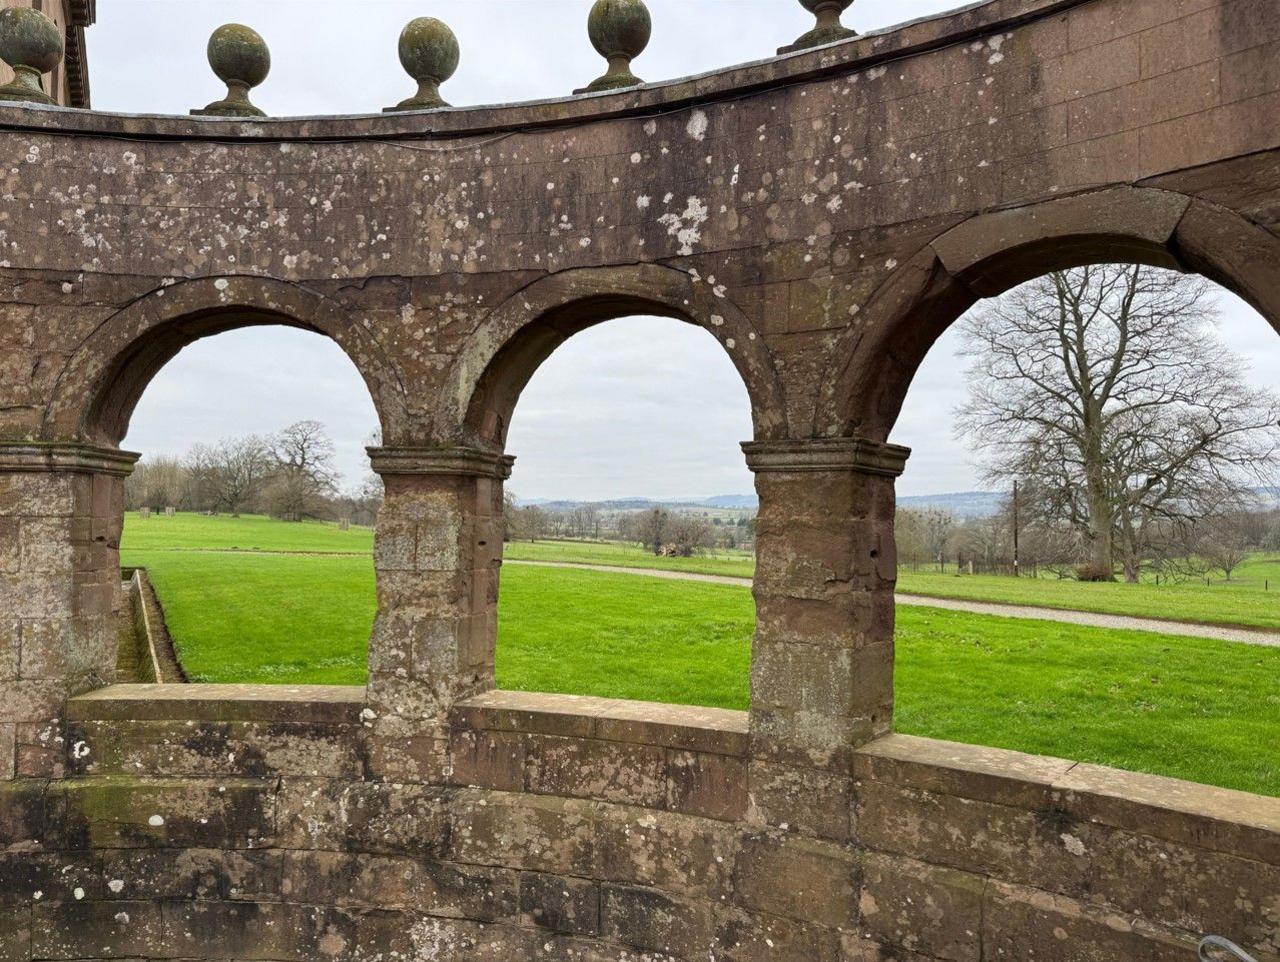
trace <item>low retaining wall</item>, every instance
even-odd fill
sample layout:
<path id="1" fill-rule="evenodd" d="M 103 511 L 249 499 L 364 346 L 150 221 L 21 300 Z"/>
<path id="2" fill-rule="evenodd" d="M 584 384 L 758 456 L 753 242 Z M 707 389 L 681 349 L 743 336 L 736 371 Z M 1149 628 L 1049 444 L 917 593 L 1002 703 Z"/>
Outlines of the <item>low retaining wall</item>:
<path id="1" fill-rule="evenodd" d="M 1191 960 L 1200 933 L 1230 934 L 1268 961 L 1280 955 L 1280 800 L 1009 752 L 895 735 L 864 746 L 853 761 L 853 804 L 823 832 L 792 824 L 767 826 L 754 810 L 746 717 L 743 713 L 495 691 L 460 705 L 449 723 L 451 774 L 437 784 L 386 783 L 366 779 L 364 689 L 145 685 L 109 688 L 70 702 L 68 742 L 72 778 L 0 786 L 0 959 L 513 960 L 793 962 L 923 962 L 927 960 Z"/>
<path id="2" fill-rule="evenodd" d="M 145 568 L 124 568 L 126 604 L 119 635 L 117 662 L 117 679 L 123 683 L 147 683 L 182 684 L 188 681 L 167 626 L 162 606 Z"/>

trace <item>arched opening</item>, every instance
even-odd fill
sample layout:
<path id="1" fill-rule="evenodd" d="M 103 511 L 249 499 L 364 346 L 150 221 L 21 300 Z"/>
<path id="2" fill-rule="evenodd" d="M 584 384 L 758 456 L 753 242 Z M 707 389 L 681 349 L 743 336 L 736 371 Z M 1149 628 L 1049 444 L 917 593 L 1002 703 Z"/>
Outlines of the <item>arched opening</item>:
<path id="1" fill-rule="evenodd" d="M 575 278 L 523 293 L 511 320 L 496 312 L 485 357 L 463 358 L 458 369 L 474 379 L 458 391 L 468 437 L 518 456 L 506 499 L 504 561 L 499 608 L 497 680 L 499 687 L 744 709 L 747 702 L 753 607 L 748 588 L 753 570 L 754 497 L 740 446 L 780 412 L 759 400 L 776 389 L 755 332 L 710 286 L 680 272 L 652 268 L 638 278 Z"/>
<path id="2" fill-rule="evenodd" d="M 632 316 L 671 318 L 703 328 L 716 339 L 742 381 L 749 396 L 754 438 L 781 437 L 785 431 L 783 392 L 771 359 L 754 324 L 710 276 L 647 264 L 625 268 L 567 271 L 547 277 L 512 296 L 490 315 L 453 364 L 450 381 L 437 415 L 442 431 L 454 425 L 460 440 L 499 450 L 504 445 L 518 398 L 539 366 L 569 337 L 607 321 Z"/>
<path id="3" fill-rule="evenodd" d="M 1280 465 L 1280 353 L 1265 320 L 1250 302 L 1192 272 L 1184 250 L 1098 241 L 1021 247 L 1007 259 L 995 254 L 958 282 L 941 268 L 921 287 L 933 293 L 917 301 L 875 411 L 859 420 L 893 427 L 888 436 L 916 452 L 898 484 L 898 581 L 895 728 L 901 732 L 1078 760 L 1268 794 L 1280 794 L 1280 755 L 1275 751 L 1274 696 L 1280 676 L 1280 511 L 1273 480 Z"/>
<path id="4" fill-rule="evenodd" d="M 117 663 L 118 681 L 364 685 L 367 676 L 368 646 L 376 601 L 372 546 L 380 489 L 364 450 L 380 433 L 380 417 L 365 380 L 326 319 L 307 324 L 274 309 L 200 309 L 171 318 L 153 318 L 149 327 L 113 352 L 110 325 L 68 367 L 61 414 L 93 444 L 138 449 L 143 456 L 120 488 L 120 571 L 123 588 Z M 77 404 L 70 403 L 77 384 L 85 385 Z"/>

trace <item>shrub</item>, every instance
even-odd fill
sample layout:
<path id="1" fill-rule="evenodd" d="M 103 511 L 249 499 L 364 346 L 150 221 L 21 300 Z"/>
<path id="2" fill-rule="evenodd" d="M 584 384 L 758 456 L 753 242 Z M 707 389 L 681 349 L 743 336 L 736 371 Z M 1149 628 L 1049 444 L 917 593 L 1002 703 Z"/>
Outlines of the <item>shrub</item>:
<path id="1" fill-rule="evenodd" d="M 1082 564 L 1075 569 L 1077 580 L 1083 582 L 1110 582 L 1115 580 L 1115 574 L 1113 570 L 1106 567 L 1093 564 Z"/>

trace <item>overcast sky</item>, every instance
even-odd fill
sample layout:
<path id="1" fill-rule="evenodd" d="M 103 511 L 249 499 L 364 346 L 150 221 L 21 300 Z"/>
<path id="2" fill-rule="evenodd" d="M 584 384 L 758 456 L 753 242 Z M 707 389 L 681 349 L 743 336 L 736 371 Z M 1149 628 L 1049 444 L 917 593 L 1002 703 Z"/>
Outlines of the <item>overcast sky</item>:
<path id="1" fill-rule="evenodd" d="M 397 102 L 414 91 L 395 57 L 398 32 L 413 16 L 432 15 L 447 21 L 459 37 L 463 57 L 458 73 L 442 90 L 447 100 L 461 106 L 561 96 L 597 77 L 605 68 L 584 34 L 590 0 L 200 0 L 104 0 L 88 37 L 93 104 L 96 109 L 146 113 L 185 113 L 224 94 L 205 61 L 205 42 L 217 24 L 245 22 L 265 36 L 274 58 L 270 78 L 254 92 L 254 101 L 274 116 L 369 112 Z M 752 434 L 746 394 L 730 362 L 711 335 L 673 320 L 646 318 L 615 321 L 581 334 L 562 347 L 536 374 L 516 410 L 507 450 L 519 458 L 511 487 L 523 498 L 687 497 L 750 492 L 753 486 L 737 444 Z M 182 453 L 192 444 L 244 433 L 266 433 L 307 417 L 325 422 L 338 445 L 340 468 L 351 485 L 368 470 L 363 448 L 377 423 L 365 388 L 345 355 L 319 335 L 269 328 L 227 333 L 193 345 L 167 366 L 151 384 L 138 407 L 125 446 L 146 453 Z M 767 57 L 813 24 L 795 0 L 647 0 L 654 19 L 654 41 L 633 68 L 645 80 L 664 80 Z M 899 491 L 905 494 L 935 494 L 979 487 L 969 453 L 952 436 L 952 412 L 965 396 L 954 328 L 932 351 L 917 379 L 893 439 L 916 449 Z M 1255 382 L 1280 387 L 1280 339 L 1252 310 L 1224 292 L 1224 338 L 1252 363 Z M 846 23 L 865 33 L 956 7 L 956 0 L 858 0 L 846 16 Z"/>

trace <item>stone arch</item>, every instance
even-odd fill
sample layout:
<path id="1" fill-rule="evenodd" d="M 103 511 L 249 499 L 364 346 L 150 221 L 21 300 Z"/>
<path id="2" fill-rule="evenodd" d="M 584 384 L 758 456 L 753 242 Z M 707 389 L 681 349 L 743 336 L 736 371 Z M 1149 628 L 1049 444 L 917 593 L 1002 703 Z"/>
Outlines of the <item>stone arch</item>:
<path id="1" fill-rule="evenodd" d="M 532 375 L 560 344 L 578 332 L 609 320 L 633 314 L 651 314 L 680 320 L 705 328 L 721 343 L 744 381 L 751 403 L 756 438 L 777 438 L 785 432 L 784 396 L 771 356 L 749 318 L 728 298 L 686 271 L 655 265 L 635 265 L 622 268 L 578 269 L 544 277 L 511 296 L 486 319 L 453 364 L 436 422 L 442 434 L 490 448 L 502 449 L 515 405 Z"/>
<path id="2" fill-rule="evenodd" d="M 908 261 L 878 290 L 863 314 L 862 338 L 850 337 L 837 355 L 841 368 L 827 380 L 826 410 L 831 414 L 829 433 L 849 433 L 884 441 L 896 420 L 915 373 L 937 338 L 981 298 L 992 297 L 1050 271 L 1091 263 L 1134 262 L 1203 275 L 1247 300 L 1280 333 L 1280 281 L 1273 266 L 1280 262 L 1280 238 L 1234 212 L 1180 193 L 1124 186 L 976 216 L 942 234 Z"/>
<path id="3" fill-rule="evenodd" d="M 97 327 L 79 346 L 58 377 L 44 423 L 44 437 L 53 440 L 81 440 L 114 447 L 126 433 L 132 412 L 149 382 L 180 350 L 199 339 L 247 326 L 280 325 L 316 332 L 335 341 L 352 361 L 370 391 L 385 436 L 396 436 L 407 421 L 402 388 L 395 368 L 375 340 L 335 302 L 310 289 L 269 278 L 232 276 L 191 280 L 157 288 L 126 306 Z"/>

